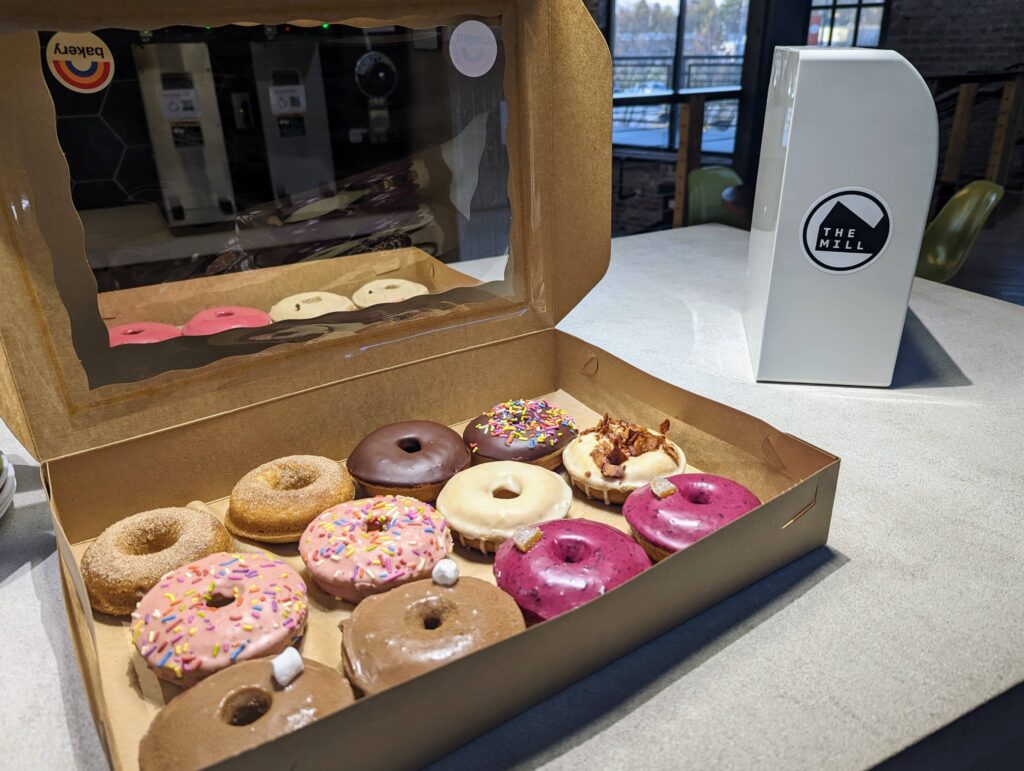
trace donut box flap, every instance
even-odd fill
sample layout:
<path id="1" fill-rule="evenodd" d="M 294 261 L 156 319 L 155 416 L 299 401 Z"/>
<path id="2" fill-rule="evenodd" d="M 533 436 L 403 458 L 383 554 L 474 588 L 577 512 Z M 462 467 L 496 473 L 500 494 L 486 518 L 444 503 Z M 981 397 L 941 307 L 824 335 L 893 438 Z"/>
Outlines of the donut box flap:
<path id="1" fill-rule="evenodd" d="M 318 387 L 459 350 L 478 347 L 553 327 L 601 279 L 610 254 L 611 158 L 611 64 L 607 46 L 582 1 L 550 3 L 545 0 L 398 0 L 210 2 L 190 0 L 175 3 L 98 0 L 85 6 L 61 0 L 50 3 L 10 0 L 0 10 L 0 59 L 9 83 L 0 93 L 0 188 L 5 226 L 0 230 L 0 282 L 6 298 L 0 309 L 0 414 L 26 447 L 40 460 L 52 459 Z M 472 19 L 500 20 L 505 57 L 503 92 L 507 104 L 508 198 L 513 215 L 509 234 L 511 258 L 505 284 L 513 290 L 501 295 L 456 274 L 458 265 L 435 271 L 444 280 L 432 302 L 411 302 L 408 310 L 353 334 L 329 335 L 307 341 L 293 324 L 280 337 L 243 354 L 207 359 L 190 349 L 170 361 L 159 346 L 109 346 L 101 312 L 118 307 L 114 297 L 97 302 L 96 281 L 86 260 L 84 230 L 72 200 L 70 174 L 56 133 L 56 116 L 40 54 L 39 31 L 154 30 L 173 25 L 215 27 L 236 23 L 313 25 L 322 21 L 360 27 L 399 26 L 424 28 Z M 216 277 L 238 282 L 238 273 Z"/>

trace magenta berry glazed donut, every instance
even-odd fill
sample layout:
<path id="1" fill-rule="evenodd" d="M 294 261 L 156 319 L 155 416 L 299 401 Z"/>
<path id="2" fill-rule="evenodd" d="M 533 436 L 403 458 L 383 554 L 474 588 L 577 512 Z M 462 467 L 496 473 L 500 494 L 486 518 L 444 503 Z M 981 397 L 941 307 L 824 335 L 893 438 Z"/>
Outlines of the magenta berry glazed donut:
<path id="1" fill-rule="evenodd" d="M 761 505 L 760 499 L 745 487 L 724 477 L 708 474 L 681 474 L 655 479 L 651 483 L 631 493 L 624 504 L 622 512 L 638 541 L 656 562 L 689 546 Z"/>
<path id="2" fill-rule="evenodd" d="M 451 552 L 453 545 L 451 532 L 444 518 L 430 505 L 410 497 L 390 495 L 351 501 L 334 506 L 313 519 L 300 539 L 299 552 L 315 584 L 322 590 L 335 598 L 356 604 L 370 595 L 386 591 L 402 584 L 430 577 L 433 567 Z"/>
<path id="3" fill-rule="evenodd" d="M 308 611 L 306 587 L 299 574 L 285 562 L 262 552 L 240 553 L 220 552 L 188 564 L 165 575 L 143 598 L 132 615 L 131 641 L 149 667 L 158 677 L 183 687 L 188 687 L 236 662 L 276 654 L 298 641 L 305 630 Z"/>
<path id="4" fill-rule="evenodd" d="M 625 534 L 606 524 L 584 519 L 560 519 L 520 528 L 498 548 L 493 568 L 498 587 L 513 597 L 528 623 L 543 621 L 573 609 L 602 595 L 650 567 L 651 560 L 640 546 Z"/>
<path id="5" fill-rule="evenodd" d="M 270 315 L 260 309 L 238 306 L 226 306 L 206 309 L 195 314 L 183 327 L 184 336 L 206 336 L 237 328 L 254 328 L 266 326 L 273 323 Z"/>

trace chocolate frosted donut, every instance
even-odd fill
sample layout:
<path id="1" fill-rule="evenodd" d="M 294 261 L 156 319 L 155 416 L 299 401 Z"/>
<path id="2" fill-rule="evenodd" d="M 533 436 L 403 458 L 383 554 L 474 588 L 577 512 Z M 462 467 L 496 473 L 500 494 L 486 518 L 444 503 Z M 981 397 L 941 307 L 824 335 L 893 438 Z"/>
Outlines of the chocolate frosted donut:
<path id="1" fill-rule="evenodd" d="M 264 658 L 240 663 L 216 674 L 171 701 L 156 715 L 139 746 L 139 764 L 142 771 L 180 771 L 184 769 L 203 768 L 290 733 L 353 703 L 353 691 L 346 678 L 333 669 L 310 659 L 303 659 L 303 671 L 283 688 L 274 678 L 272 658 Z"/>
<path id="2" fill-rule="evenodd" d="M 342 651 L 345 670 L 354 685 L 369 695 L 412 678 L 506 638 L 526 628 L 523 617 L 511 597 L 487 582 L 474 578 L 462 577 L 451 587 L 442 586 L 430 580 L 417 581 L 365 599 L 342 624 Z"/>
<path id="3" fill-rule="evenodd" d="M 505 460 L 528 462 L 552 470 L 559 465 L 563 448 L 577 436 L 575 422 L 564 411 L 544 400 L 519 399 L 498 404 L 468 423 L 462 437 L 472 451 L 474 462 Z"/>
<path id="4" fill-rule="evenodd" d="M 391 424 L 375 430 L 360 441 L 347 460 L 348 471 L 370 495 L 402 495 L 430 503 L 436 499 L 441 489 L 450 478 L 470 465 L 472 458 L 458 434 L 446 426 L 428 421 L 405 421 Z"/>

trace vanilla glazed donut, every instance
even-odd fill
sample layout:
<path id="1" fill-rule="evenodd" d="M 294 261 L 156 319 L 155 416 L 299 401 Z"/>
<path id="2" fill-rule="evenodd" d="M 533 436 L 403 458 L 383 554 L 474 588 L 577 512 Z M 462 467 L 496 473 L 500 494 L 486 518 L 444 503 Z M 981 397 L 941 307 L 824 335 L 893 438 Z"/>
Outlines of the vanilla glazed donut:
<path id="1" fill-rule="evenodd" d="M 380 304 L 401 302 L 410 298 L 430 293 L 428 288 L 422 284 L 401 278 L 392 278 L 388 279 L 376 279 L 365 284 L 353 293 L 352 299 L 358 307 L 365 308 Z"/>
<path id="2" fill-rule="evenodd" d="M 308 611 L 306 587 L 299 574 L 284 561 L 262 552 L 240 553 L 220 552 L 172 570 L 147 592 L 132 614 L 131 642 L 156 676 L 182 687 L 189 687 L 206 677 L 239 661 L 273 655 L 299 641 L 305 629 Z"/>
<path id="3" fill-rule="evenodd" d="M 518 527 L 566 517 L 572 502 L 572 491 L 559 474 L 535 465 L 511 461 L 495 461 L 473 466 L 455 475 L 441 491 L 435 505 L 458 536 L 463 545 L 486 553 L 495 551 Z"/>
<path id="4" fill-rule="evenodd" d="M 630 493 L 651 482 L 653 478 L 681 473 L 685 470 L 686 458 L 681 448 L 665 436 L 669 428 L 669 420 L 663 421 L 656 432 L 629 421 L 612 419 L 606 414 L 597 425 L 581 432 L 563 451 L 562 461 L 574 484 L 590 498 L 603 500 L 604 504 L 622 504 Z"/>
<path id="5" fill-rule="evenodd" d="M 313 291 L 291 295 L 277 302 L 270 310 L 269 314 L 272 321 L 276 322 L 286 320 L 303 320 L 315 318 L 331 313 L 353 311 L 358 308 L 348 297 L 328 292 Z"/>
<path id="6" fill-rule="evenodd" d="M 231 548 L 232 538 L 222 524 L 210 513 L 186 507 L 171 507 L 142 512 L 121 520 L 108 527 L 88 547 L 81 561 L 80 567 L 92 608 L 102 613 L 125 616 L 131 614 L 139 600 L 167 573 L 185 563 Z"/>
<path id="7" fill-rule="evenodd" d="M 298 541 L 306 527 L 316 516 L 332 506 L 353 499 L 355 490 L 351 477 L 341 463 L 320 456 L 294 455 L 273 460 L 250 471 L 236 484 L 231 493 L 225 524 L 228 530 L 237 536 L 266 543 L 281 543 Z"/>
<path id="8" fill-rule="evenodd" d="M 429 577 L 435 565 L 451 552 L 453 544 L 449 526 L 433 506 L 410 497 L 389 495 L 343 503 L 329 509 L 311 522 L 300 540 L 299 552 L 314 582 L 320 589 L 334 597 L 355 604 L 367 597 L 405 583 Z"/>

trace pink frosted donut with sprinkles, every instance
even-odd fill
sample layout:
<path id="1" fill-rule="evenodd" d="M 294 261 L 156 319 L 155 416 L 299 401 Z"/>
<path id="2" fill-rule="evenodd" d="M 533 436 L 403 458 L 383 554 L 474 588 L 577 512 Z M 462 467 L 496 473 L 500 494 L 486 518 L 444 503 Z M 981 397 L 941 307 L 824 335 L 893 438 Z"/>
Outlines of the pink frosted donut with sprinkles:
<path id="1" fill-rule="evenodd" d="M 187 688 L 206 677 L 239 661 L 277 654 L 300 639 L 305 629 L 308 610 L 306 586 L 298 572 L 282 560 L 261 552 L 245 553 L 220 552 L 181 567 L 165 575 L 141 600 L 132 616 L 131 641 L 157 677 Z"/>
<path id="2" fill-rule="evenodd" d="M 436 563 L 447 556 L 453 548 L 451 532 L 445 519 L 430 505 L 410 497 L 389 495 L 346 502 L 328 509 L 313 520 L 300 538 L 299 553 L 314 582 L 321 590 L 337 599 L 356 604 L 369 595 L 380 593 L 399 585 L 429 577 Z"/>

